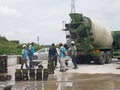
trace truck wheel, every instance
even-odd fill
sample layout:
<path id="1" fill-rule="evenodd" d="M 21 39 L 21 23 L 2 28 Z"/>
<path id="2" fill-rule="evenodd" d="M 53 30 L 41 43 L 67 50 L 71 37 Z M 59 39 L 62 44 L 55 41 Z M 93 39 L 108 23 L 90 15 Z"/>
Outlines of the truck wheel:
<path id="1" fill-rule="evenodd" d="M 110 51 L 107 51 L 106 54 L 106 59 L 105 63 L 110 63 L 112 60 L 112 55 Z"/>
<path id="2" fill-rule="evenodd" d="M 101 51 L 100 54 L 99 60 L 99 64 L 105 64 L 106 56 L 104 51 Z"/>

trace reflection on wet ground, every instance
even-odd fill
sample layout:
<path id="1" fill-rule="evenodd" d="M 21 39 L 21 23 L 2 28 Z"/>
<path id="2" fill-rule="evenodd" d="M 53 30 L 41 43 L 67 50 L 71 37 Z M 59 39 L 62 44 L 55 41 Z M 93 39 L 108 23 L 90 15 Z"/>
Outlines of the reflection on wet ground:
<path id="1" fill-rule="evenodd" d="M 13 84 L 12 90 L 120 90 L 120 75 L 118 74 L 76 74 L 78 73 L 75 74 L 62 73 L 58 75 L 50 75 L 48 81 L 16 81 L 15 83 L 13 79 L 11 82 L 13 83 L 14 82 L 14 86 Z M 0 82 L 0 86 L 1 85 L 6 82 Z M 8 80 L 7 84 L 9 82 Z"/>
<path id="2" fill-rule="evenodd" d="M 110 69 L 106 68 L 108 69 L 105 68 L 105 70 L 101 69 L 103 66 L 101 66 L 92 65 L 92 67 L 89 67 L 89 65 L 80 65 L 80 66 L 78 70 L 69 70 L 66 72 L 59 72 L 59 68 L 56 69 L 55 74 L 49 74 L 49 77 L 47 81 L 29 81 L 31 80 L 23 81 L 15 81 L 15 69 L 19 69 L 20 67 L 20 65 L 18 65 L 12 66 L 8 68 L 8 75 L 12 75 L 12 80 L 8 81 L 0 81 L 0 90 L 4 90 L 3 88 L 7 86 L 13 85 L 11 90 L 120 90 L 120 75 L 118 70 L 114 69 L 111 69 L 116 67 L 116 65 L 108 64 L 106 65 L 104 65 L 104 67 L 109 67 Z M 100 73 L 99 74 L 87 74 L 91 72 L 93 73 L 93 71 L 96 73 Z M 110 74 L 114 72 L 108 73 L 110 70 L 115 72 L 115 74 Z M 101 74 L 105 72 L 107 73 L 108 74 Z M 85 68 L 87 70 L 81 70 Z M 80 73 L 75 73 L 74 71 L 78 72 Z M 92 72 L 92 69 L 97 69 L 95 70 L 93 70 Z M 118 73 L 118 74 L 116 73 L 117 71 Z M 104 72 L 102 72 L 103 70 Z"/>

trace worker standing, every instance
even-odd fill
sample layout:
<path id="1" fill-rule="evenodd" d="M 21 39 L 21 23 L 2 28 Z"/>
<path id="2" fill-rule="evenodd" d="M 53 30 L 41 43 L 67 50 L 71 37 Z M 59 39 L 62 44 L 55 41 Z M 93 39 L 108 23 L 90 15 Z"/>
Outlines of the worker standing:
<path id="1" fill-rule="evenodd" d="M 73 41 L 72 40 L 71 45 L 69 49 L 70 55 L 72 59 L 72 64 L 73 62 L 74 68 L 72 69 L 77 69 L 78 67 L 77 68 L 76 57 L 77 54 L 76 49 L 75 42 Z"/>
<path id="2" fill-rule="evenodd" d="M 68 66 L 68 62 L 70 59 L 68 55 L 68 49 L 69 49 L 67 44 L 64 44 L 64 46 L 66 50 L 66 54 L 65 65 Z"/>
<path id="3" fill-rule="evenodd" d="M 30 62 L 29 63 L 29 68 L 34 68 L 33 65 L 33 61 L 34 49 L 34 42 L 33 42 L 29 45 L 28 52 L 29 50 L 29 54 L 28 54 Z"/>
<path id="4" fill-rule="evenodd" d="M 24 45 L 23 45 L 22 49 L 23 47 L 22 52 L 22 58 L 21 69 L 23 69 L 23 68 L 24 62 L 27 69 L 28 68 L 27 61 L 28 52 L 27 51 L 27 47 L 28 46 Z"/>
<path id="5" fill-rule="evenodd" d="M 60 49 L 59 53 L 60 59 L 60 71 L 64 72 L 69 69 L 67 67 L 65 64 L 65 61 L 66 57 L 65 59 L 66 55 L 66 50 L 62 43 L 59 43 Z"/>
<path id="6" fill-rule="evenodd" d="M 57 50 L 54 43 L 53 43 L 49 49 L 49 53 L 48 56 L 51 60 L 54 60 L 52 62 L 54 66 L 55 69 L 57 66 L 57 57 L 58 55 Z"/>

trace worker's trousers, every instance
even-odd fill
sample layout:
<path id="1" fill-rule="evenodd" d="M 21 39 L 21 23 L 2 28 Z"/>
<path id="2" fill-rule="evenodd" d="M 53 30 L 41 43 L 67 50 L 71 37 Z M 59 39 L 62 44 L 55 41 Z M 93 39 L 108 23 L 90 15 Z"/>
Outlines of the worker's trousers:
<path id="1" fill-rule="evenodd" d="M 65 64 L 65 58 L 61 58 L 60 65 L 60 70 L 66 71 L 67 67 Z"/>

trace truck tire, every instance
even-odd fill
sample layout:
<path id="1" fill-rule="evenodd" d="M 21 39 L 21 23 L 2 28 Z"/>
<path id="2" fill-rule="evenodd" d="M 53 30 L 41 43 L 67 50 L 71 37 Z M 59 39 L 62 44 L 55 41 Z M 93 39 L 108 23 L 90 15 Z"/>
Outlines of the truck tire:
<path id="1" fill-rule="evenodd" d="M 106 54 L 106 59 L 105 63 L 110 63 L 112 60 L 112 56 L 111 51 L 107 51 Z"/>
<path id="2" fill-rule="evenodd" d="M 101 51 L 100 54 L 98 64 L 105 64 L 106 56 L 105 52 L 103 51 Z"/>

